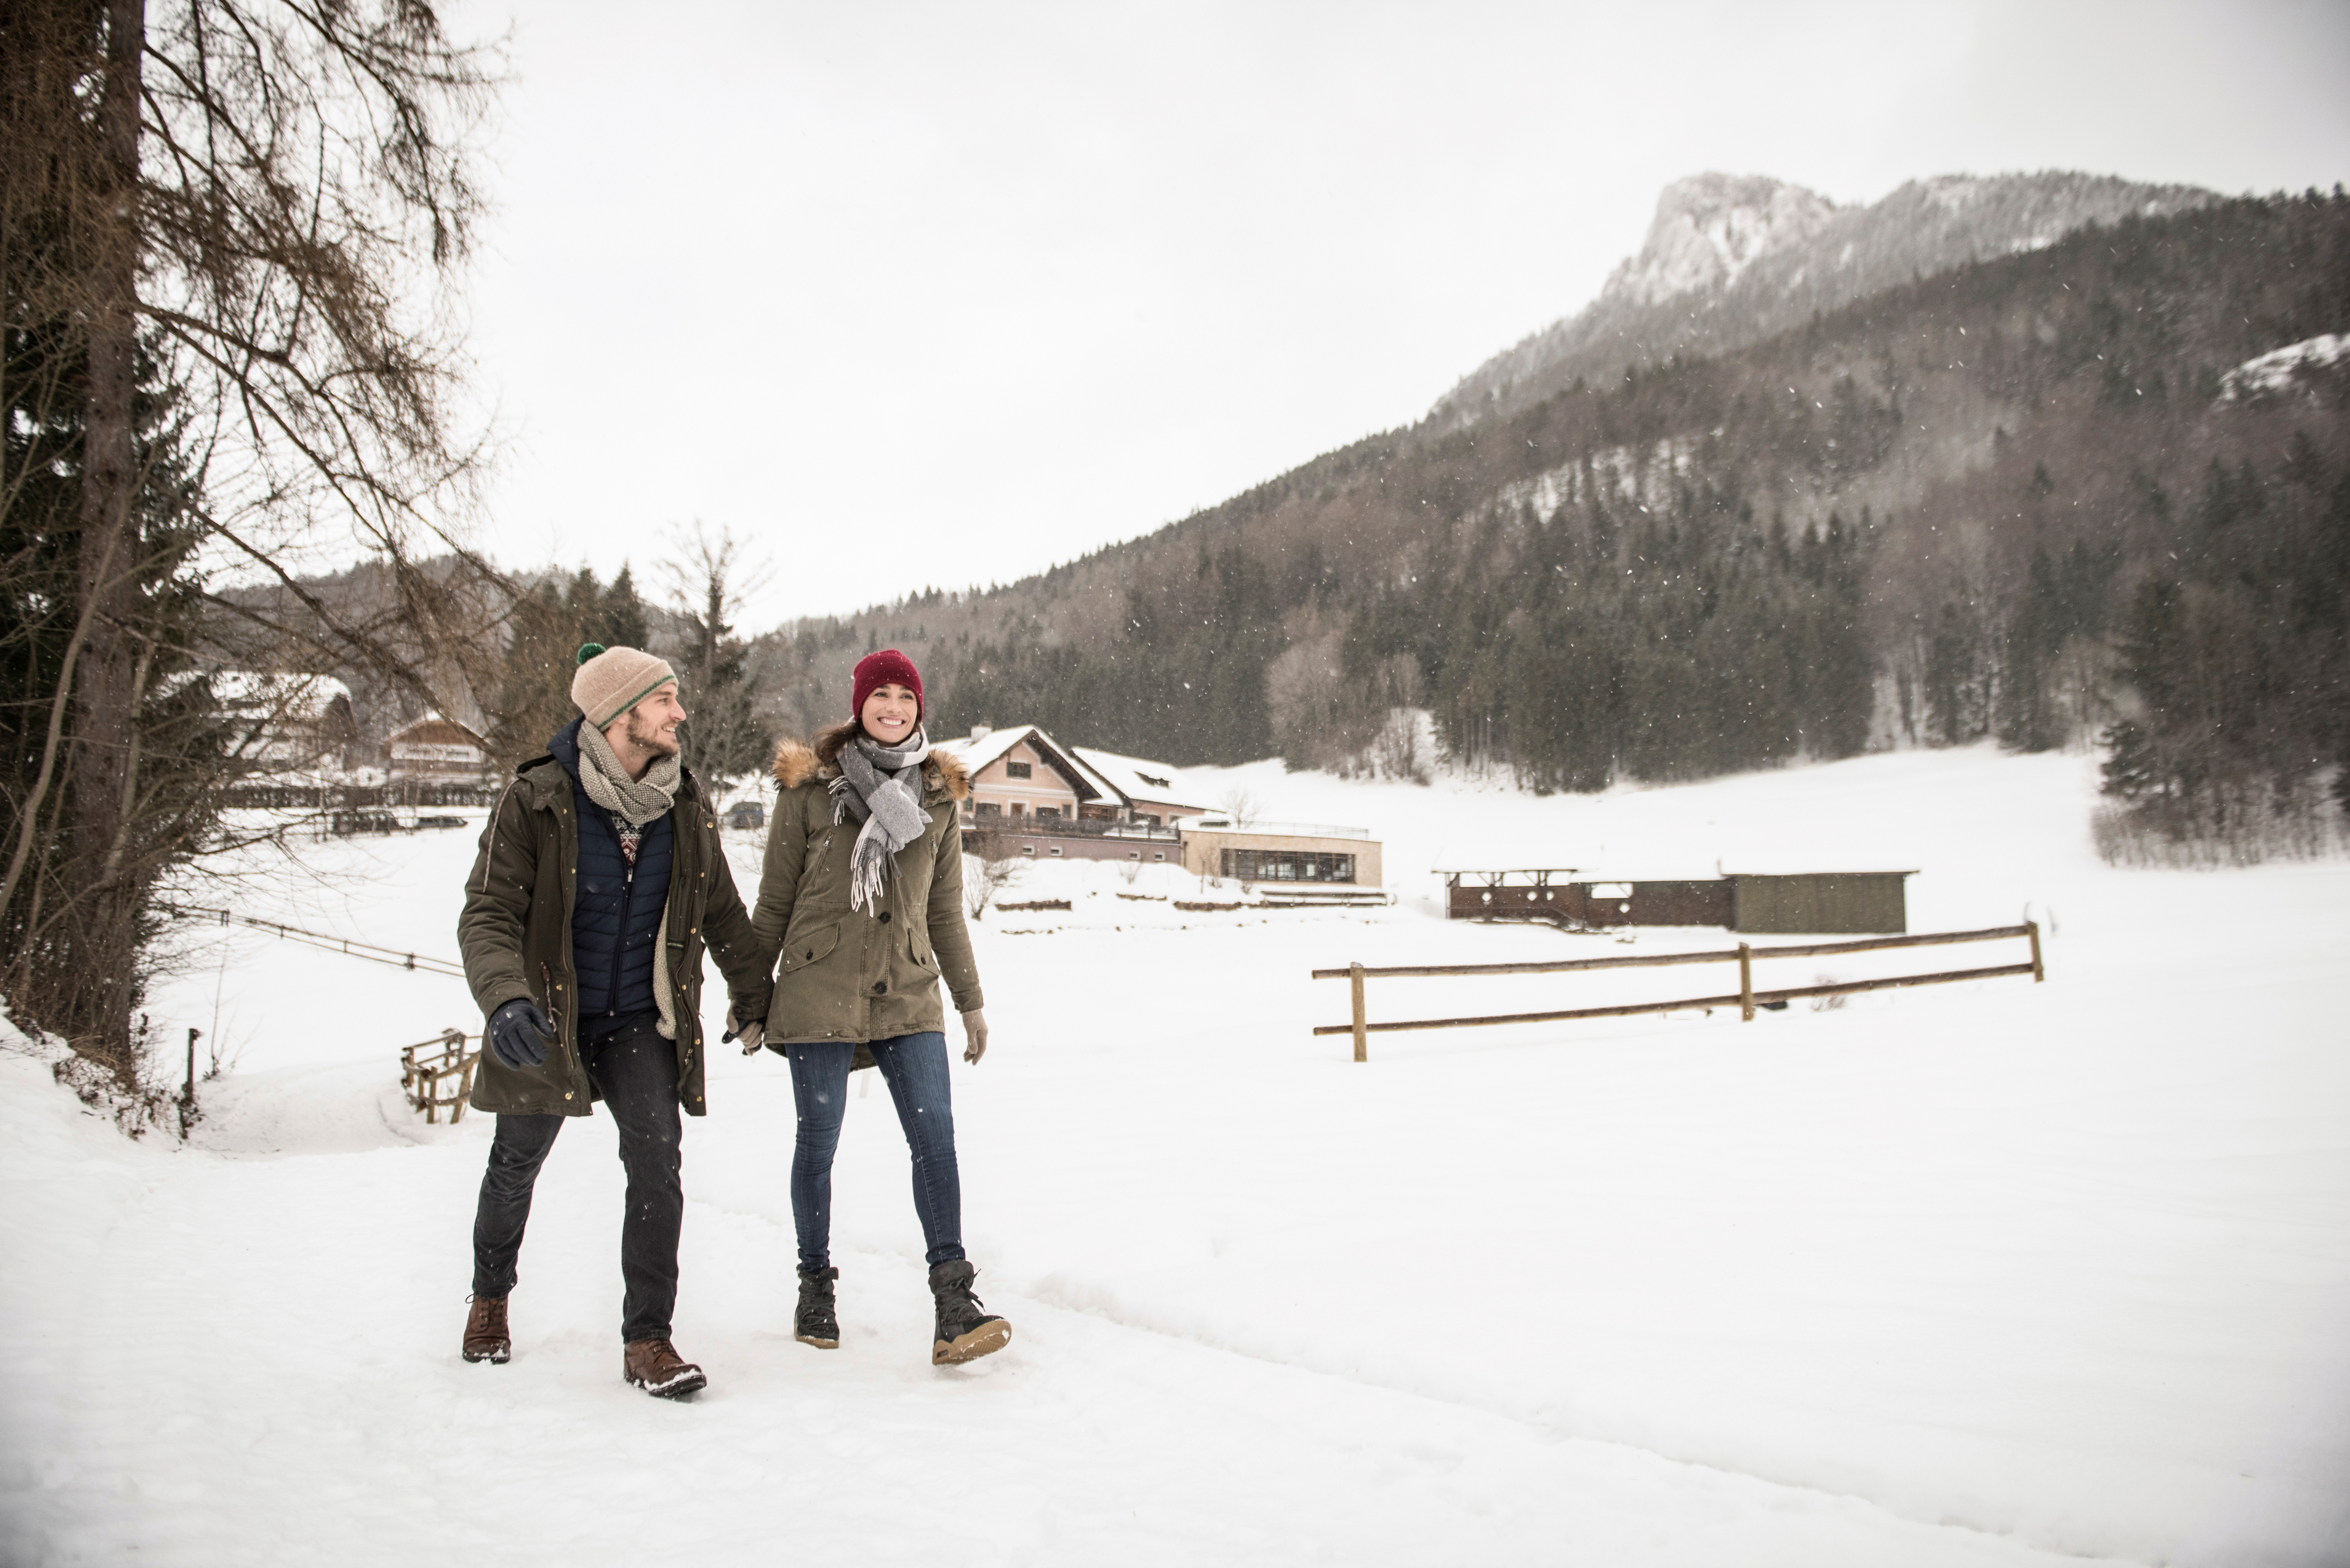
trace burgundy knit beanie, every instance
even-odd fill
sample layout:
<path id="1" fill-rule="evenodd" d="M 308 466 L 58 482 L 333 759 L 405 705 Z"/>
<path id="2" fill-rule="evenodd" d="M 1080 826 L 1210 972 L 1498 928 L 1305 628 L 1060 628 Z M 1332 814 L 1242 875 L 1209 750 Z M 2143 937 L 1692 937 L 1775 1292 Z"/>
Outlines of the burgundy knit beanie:
<path id="1" fill-rule="evenodd" d="M 860 719 L 867 700 L 880 684 L 892 683 L 903 685 L 914 693 L 917 702 L 917 722 L 920 720 L 923 705 L 922 681 L 912 661 L 899 650 L 892 649 L 876 651 L 860 659 L 854 668 L 851 719 Z"/>

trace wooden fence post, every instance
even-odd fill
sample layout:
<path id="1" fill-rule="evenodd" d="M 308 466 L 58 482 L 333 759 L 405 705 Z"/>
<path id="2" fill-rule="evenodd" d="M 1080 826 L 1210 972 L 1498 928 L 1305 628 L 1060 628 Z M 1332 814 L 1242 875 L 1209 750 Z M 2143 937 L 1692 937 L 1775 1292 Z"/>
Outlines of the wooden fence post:
<path id="1" fill-rule="evenodd" d="M 1742 1022 L 1753 1022 L 1756 1011 L 1753 997 L 1751 945 L 1742 941 L 1738 948 L 1738 957 L 1740 971 L 1740 996 Z"/>
<path id="2" fill-rule="evenodd" d="M 2031 948 L 2033 974 L 2036 983 L 2044 981 L 2044 975 L 2039 927 L 2036 921 L 2026 921 L 2026 929 L 2029 935 Z"/>
<path id="3" fill-rule="evenodd" d="M 1349 968 L 1352 1005 L 1352 1028 L 1354 1046 L 1354 1061 L 1364 1064 L 1367 1059 L 1367 1047 L 1365 981 L 1364 966 L 1358 961 L 1353 961 Z"/>

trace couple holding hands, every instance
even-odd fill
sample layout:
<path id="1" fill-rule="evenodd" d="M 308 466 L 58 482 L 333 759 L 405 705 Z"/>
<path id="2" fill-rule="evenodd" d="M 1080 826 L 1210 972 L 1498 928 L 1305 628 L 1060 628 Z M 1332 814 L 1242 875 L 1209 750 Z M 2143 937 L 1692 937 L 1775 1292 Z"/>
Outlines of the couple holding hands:
<path id="1" fill-rule="evenodd" d="M 982 1059 L 988 1037 L 962 903 L 960 805 L 969 784 L 961 762 L 927 745 L 920 672 L 896 649 L 870 653 L 855 667 L 850 719 L 776 752 L 777 794 L 755 909 L 745 909 L 721 847 L 713 799 L 680 762 L 677 728 L 686 716 L 670 665 L 640 649 L 584 646 L 570 690 L 582 714 L 515 773 L 485 826 L 458 926 L 468 981 L 489 1023 L 471 1104 L 497 1116 L 474 1224 L 474 1272 L 463 1355 L 501 1364 L 512 1354 L 507 1309 L 536 1174 L 565 1123 L 601 1099 L 616 1122 L 628 1189 L 622 1232 L 624 1378 L 656 1397 L 690 1396 L 707 1381 L 670 1343 L 681 1216 L 681 1115 L 704 1114 L 706 1046 L 701 1024 L 702 958 L 706 949 L 728 986 L 730 1039 L 788 1061 L 797 1118 L 789 1186 L 799 1255 L 795 1338 L 825 1349 L 839 1344 L 828 1242 L 832 1171 L 851 1067 L 879 1066 L 908 1139 L 934 1305 L 933 1363 L 966 1362 L 1008 1344 L 1011 1325 L 982 1310 L 962 1244 L 960 1187 L 939 981 L 942 977 L 963 1023 L 966 1063 Z"/>

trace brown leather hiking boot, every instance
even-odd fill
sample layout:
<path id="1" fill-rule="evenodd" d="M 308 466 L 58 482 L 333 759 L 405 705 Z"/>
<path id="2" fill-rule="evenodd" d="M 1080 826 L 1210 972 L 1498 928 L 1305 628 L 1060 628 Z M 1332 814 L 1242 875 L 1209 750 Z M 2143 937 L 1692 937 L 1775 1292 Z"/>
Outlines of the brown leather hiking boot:
<path id="1" fill-rule="evenodd" d="M 505 1364 L 511 1357 L 511 1343 L 507 1322 L 507 1298 L 469 1297 L 469 1311 L 463 1343 L 462 1355 L 466 1362 L 488 1361 L 494 1364 Z"/>
<path id="2" fill-rule="evenodd" d="M 680 1357 L 667 1338 L 629 1342 L 624 1347 L 624 1378 L 628 1383 L 659 1398 L 684 1397 L 703 1389 L 707 1380 L 702 1369 Z"/>

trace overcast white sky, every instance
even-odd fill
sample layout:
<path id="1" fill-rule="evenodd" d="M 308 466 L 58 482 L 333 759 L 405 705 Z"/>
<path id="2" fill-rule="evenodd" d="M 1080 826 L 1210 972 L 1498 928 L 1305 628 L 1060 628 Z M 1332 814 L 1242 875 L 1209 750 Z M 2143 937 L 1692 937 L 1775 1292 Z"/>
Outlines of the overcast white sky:
<path id="1" fill-rule="evenodd" d="M 1366 433 L 1409 421 L 1484 357 L 1588 301 L 1616 262 L 1638 247 L 1662 185 L 1704 169 L 1776 175 L 1844 201 L 1873 201 L 1911 176 L 2064 167 L 2241 192 L 2350 181 L 2350 4 L 758 4 L 460 0 L 446 14 L 460 33 L 511 32 L 514 71 L 489 145 L 497 211 L 465 293 L 482 389 L 507 441 L 480 540 L 501 564 L 652 567 L 670 532 L 694 519 L 748 536 L 777 569 L 744 626 L 852 608 L 917 588 L 1003 581 L 1152 528 Z"/>

